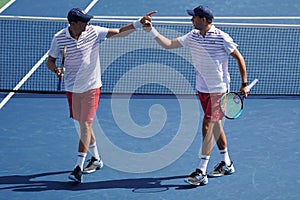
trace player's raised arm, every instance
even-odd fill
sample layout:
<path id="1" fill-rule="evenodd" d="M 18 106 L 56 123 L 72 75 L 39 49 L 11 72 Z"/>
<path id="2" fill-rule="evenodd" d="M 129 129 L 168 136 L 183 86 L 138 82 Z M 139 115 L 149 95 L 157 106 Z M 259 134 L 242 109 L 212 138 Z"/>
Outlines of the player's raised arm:
<path id="1" fill-rule="evenodd" d="M 152 25 L 152 20 L 143 24 L 143 29 L 151 35 L 156 41 L 159 45 L 166 49 L 171 49 L 183 47 L 180 42 L 179 42 L 177 38 L 171 40 L 160 34 Z"/>
<path id="2" fill-rule="evenodd" d="M 150 24 L 152 20 L 152 14 L 156 13 L 156 11 L 151 11 L 141 18 L 137 20 L 132 23 L 126 25 L 119 28 L 113 29 L 109 29 L 108 31 L 107 38 L 123 37 L 128 35 L 135 31 L 136 29 L 141 28 L 142 28 L 144 24 Z"/>

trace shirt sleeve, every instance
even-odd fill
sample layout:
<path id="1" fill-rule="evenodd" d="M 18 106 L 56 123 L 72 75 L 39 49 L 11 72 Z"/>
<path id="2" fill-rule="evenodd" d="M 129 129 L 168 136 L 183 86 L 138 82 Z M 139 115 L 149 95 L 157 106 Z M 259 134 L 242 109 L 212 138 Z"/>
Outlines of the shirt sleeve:
<path id="1" fill-rule="evenodd" d="M 60 53 L 60 51 L 57 41 L 56 37 L 54 36 L 52 40 L 52 41 L 49 51 L 48 55 L 49 55 L 54 58 L 58 58 Z"/>
<path id="2" fill-rule="evenodd" d="M 224 33 L 224 45 L 225 51 L 226 51 L 228 55 L 232 53 L 238 46 L 228 34 Z"/>
<path id="3" fill-rule="evenodd" d="M 108 33 L 109 28 L 107 28 L 99 26 L 93 26 L 93 27 L 96 32 L 98 36 L 98 40 L 100 40 L 98 41 L 106 39 L 106 37 Z"/>
<path id="4" fill-rule="evenodd" d="M 177 38 L 178 42 L 183 46 L 185 47 L 188 46 L 188 34 L 190 33 L 187 34 Z"/>

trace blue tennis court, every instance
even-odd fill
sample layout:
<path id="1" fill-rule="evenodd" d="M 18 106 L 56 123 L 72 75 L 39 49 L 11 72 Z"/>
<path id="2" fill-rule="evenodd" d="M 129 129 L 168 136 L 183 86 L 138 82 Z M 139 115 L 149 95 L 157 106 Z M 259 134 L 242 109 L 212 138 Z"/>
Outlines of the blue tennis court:
<path id="1" fill-rule="evenodd" d="M 67 177 L 73 166 L 78 137 L 74 124 L 72 120 L 66 120 L 68 114 L 66 98 L 14 98 L 0 111 L 1 123 L 1 163 L 3 163 L 0 176 L 0 188 L 1 198 L 18 199 L 79 199 L 84 197 L 88 198 L 94 195 L 106 199 L 160 199 L 192 199 L 196 197 L 216 199 L 299 199 L 299 175 L 292 172 L 297 169 L 299 154 L 298 146 L 299 136 L 299 125 L 298 120 L 300 116 L 299 99 L 289 99 L 249 98 L 246 103 L 247 108 L 239 120 L 225 122 L 231 156 L 236 165 L 237 173 L 233 175 L 220 178 L 210 179 L 208 186 L 193 188 L 183 182 L 183 178 L 193 170 L 198 161 L 197 156 L 200 143 L 200 134 L 197 134 L 182 156 L 169 165 L 152 172 L 138 173 L 122 172 L 125 168 L 120 161 L 118 166 L 111 162 L 112 167 L 106 166 L 98 172 L 85 176 L 82 184 L 76 185 L 67 181 Z M 101 126 L 109 140 L 130 152 L 148 151 L 150 155 L 157 146 L 167 144 L 175 134 L 171 128 L 150 139 L 131 138 L 117 128 L 110 119 L 112 117 L 109 111 L 111 100 L 109 96 L 103 95 L 97 116 Z M 177 99 L 171 98 L 145 99 L 139 97 L 132 100 L 136 107 L 131 110 L 132 116 L 148 119 L 148 115 L 138 106 L 153 103 L 163 105 L 168 112 L 166 126 L 175 127 L 171 124 L 176 120 Z M 219 156 L 217 151 L 214 151 L 209 166 L 210 170 L 218 162 Z M 106 152 L 104 162 L 114 160 L 112 156 L 122 159 L 112 152 Z M 152 162 L 153 168 L 160 164 Z M 142 165 L 137 167 L 142 170 Z M 104 137 L 97 133 L 100 138 Z M 132 164 L 137 161 L 133 160 Z"/>
<path id="2" fill-rule="evenodd" d="M 103 158 L 104 166 L 101 170 L 83 177 L 83 183 L 77 184 L 68 181 L 68 175 L 74 167 L 79 137 L 78 125 L 69 118 L 67 99 L 64 94 L 14 94 L 0 109 L 0 161 L 2 165 L 0 172 L 0 199 L 150 199 L 300 199 L 300 175 L 296 172 L 299 165 L 299 122 L 300 116 L 299 49 L 300 45 L 298 40 L 292 41 L 285 37 L 289 47 L 276 48 L 282 44 L 280 39 L 274 43 L 266 37 L 260 39 L 268 44 L 259 48 L 249 41 L 247 34 L 244 39 L 239 37 L 246 29 L 242 28 L 236 33 L 230 29 L 237 39 L 246 58 L 249 58 L 249 79 L 259 78 L 260 82 L 254 87 L 252 95 L 245 100 L 245 109 L 240 118 L 233 120 L 224 120 L 224 126 L 228 141 L 229 152 L 236 169 L 235 174 L 218 178 L 210 178 L 208 185 L 201 187 L 193 187 L 185 183 L 184 179 L 197 167 L 199 160 L 198 155 L 201 143 L 201 122 L 203 115 L 198 97 L 193 95 L 194 77 L 189 77 L 189 81 L 183 82 L 191 71 L 181 71 L 175 65 L 190 67 L 184 52 L 169 52 L 158 49 L 147 38 L 143 40 L 150 48 L 136 45 L 130 49 L 126 38 L 123 44 L 123 50 L 110 55 L 105 53 L 111 43 L 105 42 L 100 44 L 106 58 L 101 60 L 110 67 L 103 71 L 104 88 L 94 126 L 100 153 Z M 159 1 L 141 1 L 139 6 L 132 0 L 122 1 L 66 1 L 62 4 L 55 1 L 32 4 L 31 0 L 17 0 L 0 15 L 25 16 L 64 17 L 71 7 L 91 8 L 91 15 L 142 15 L 151 10 L 159 10 L 159 16 L 185 16 L 185 10 L 194 6 L 195 1 L 187 0 L 183 6 L 181 1 L 174 1 L 166 3 Z M 8 55 L 15 49 L 13 44 L 10 49 L 1 50 L 1 59 L 5 63 L 0 67 L 23 64 L 23 71 L 18 74 L 6 75 L 13 81 L 8 83 L 10 89 L 46 52 L 52 36 L 58 27 L 63 27 L 66 22 L 60 22 L 42 24 L 43 33 L 49 33 L 37 42 L 35 35 L 30 35 L 24 40 L 17 40 L 24 51 L 19 51 L 18 57 L 27 59 L 11 59 Z M 266 2 L 262 5 L 261 1 L 250 1 L 242 4 L 232 1 L 203 1 L 215 10 L 218 16 L 298 16 L 300 9 L 300 3 L 292 1 L 278 2 Z M 43 63 L 36 73 L 24 85 L 30 89 L 36 87 L 34 79 L 40 80 L 43 90 L 45 77 L 52 76 Z M 119 94 L 119 91 L 124 91 L 122 73 L 126 74 L 125 79 L 133 78 L 138 82 L 133 82 L 135 91 L 140 95 L 131 95 L 131 88 L 126 88 L 129 94 Z M 129 59 L 134 66 L 138 66 L 150 76 L 137 76 L 141 71 L 129 66 L 119 71 L 118 65 Z M 220 154 L 215 146 L 207 170 L 211 170 L 220 160 Z M 298 28 L 288 30 L 282 29 L 272 29 L 270 33 L 287 33 L 294 37 L 298 35 Z M 147 61 L 155 69 L 164 69 L 156 74 L 146 70 Z M 15 33 L 16 38 L 25 33 L 26 22 L 21 20 L 17 25 L 24 28 L 24 32 Z M 4 74 L 0 74 L 0 88 L 5 87 Z M 0 103 L 9 95 L 3 91 L 0 95 Z M 154 55 L 149 58 L 138 59 L 145 53 Z M 160 73 L 170 75 L 152 81 Z M 173 82 L 175 78 L 181 81 L 179 89 Z M 263 66 L 257 71 L 250 68 L 259 65 Z M 152 63 L 160 59 L 158 68 Z M 233 80 L 233 89 L 240 83 Z M 265 30 L 257 28 L 258 35 Z M 56 87 L 56 78 L 50 82 Z M 142 87 L 139 82 L 150 83 Z M 162 94 L 152 94 L 153 89 Z M 267 55 L 282 56 L 266 58 Z M 9 27 L 5 21 L 1 25 Z M 291 53 L 287 56 L 283 53 L 287 51 Z M 34 23 L 33 30 L 39 27 Z M 16 39 L 3 33 L 12 40 Z M 254 51 L 259 52 L 254 55 L 250 54 Z M 166 68 L 167 64 L 174 68 Z M 169 95 L 173 92 L 179 95 Z M 291 3 L 293 8 L 287 7 Z M 233 78 L 239 74 L 232 74 Z M 279 70 L 281 75 L 277 77 Z"/>

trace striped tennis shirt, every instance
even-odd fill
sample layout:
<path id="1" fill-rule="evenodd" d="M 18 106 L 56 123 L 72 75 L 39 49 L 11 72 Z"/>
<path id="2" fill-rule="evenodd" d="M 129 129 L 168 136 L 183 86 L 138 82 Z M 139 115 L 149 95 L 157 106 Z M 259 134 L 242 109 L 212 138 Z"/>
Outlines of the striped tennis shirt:
<path id="1" fill-rule="evenodd" d="M 228 89 L 229 91 L 230 75 L 228 69 L 228 55 L 232 53 L 237 47 L 237 44 L 233 42 L 232 38 L 228 34 L 224 32 L 212 25 L 209 31 L 207 32 L 205 38 L 201 35 L 199 30 L 195 29 L 185 35 L 176 39 L 184 46 L 189 48 L 192 57 L 192 61 L 195 69 L 196 75 L 196 89 L 201 92 L 206 93 L 224 93 Z"/>
<path id="2" fill-rule="evenodd" d="M 50 57 L 58 58 L 62 53 L 65 45 L 67 48 L 65 62 L 65 72 L 64 76 L 65 90 L 71 92 L 78 93 L 82 93 L 87 91 L 91 89 L 99 88 L 102 86 L 101 77 L 100 61 L 99 52 L 99 42 L 106 37 L 108 32 L 108 28 L 97 26 L 88 25 L 85 30 L 80 36 L 77 41 L 71 37 L 68 27 L 60 31 L 54 35 L 49 52 Z"/>

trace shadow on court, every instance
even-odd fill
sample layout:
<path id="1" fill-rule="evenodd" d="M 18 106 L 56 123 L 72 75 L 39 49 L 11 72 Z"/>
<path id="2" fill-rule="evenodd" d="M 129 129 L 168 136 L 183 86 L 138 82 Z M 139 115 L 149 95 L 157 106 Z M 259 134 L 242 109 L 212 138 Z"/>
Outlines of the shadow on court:
<path id="1" fill-rule="evenodd" d="M 11 190 L 17 192 L 35 192 L 56 190 L 77 191 L 82 191 L 100 189 L 129 189 L 136 193 L 150 193 L 163 192 L 173 188 L 176 190 L 192 189 L 196 187 L 185 184 L 180 185 L 176 184 L 162 184 L 162 181 L 165 181 L 177 179 L 183 179 L 187 175 L 166 177 L 152 178 L 138 178 L 130 179 L 110 180 L 106 181 L 90 182 L 78 184 L 73 182 L 49 181 L 35 181 L 31 179 L 42 177 L 63 174 L 72 172 L 70 171 L 62 171 L 60 172 L 52 172 L 44 173 L 29 175 L 20 175 L 4 176 L 0 177 L 0 184 L 11 185 L 7 187 L 1 187 L 0 190 Z"/>

